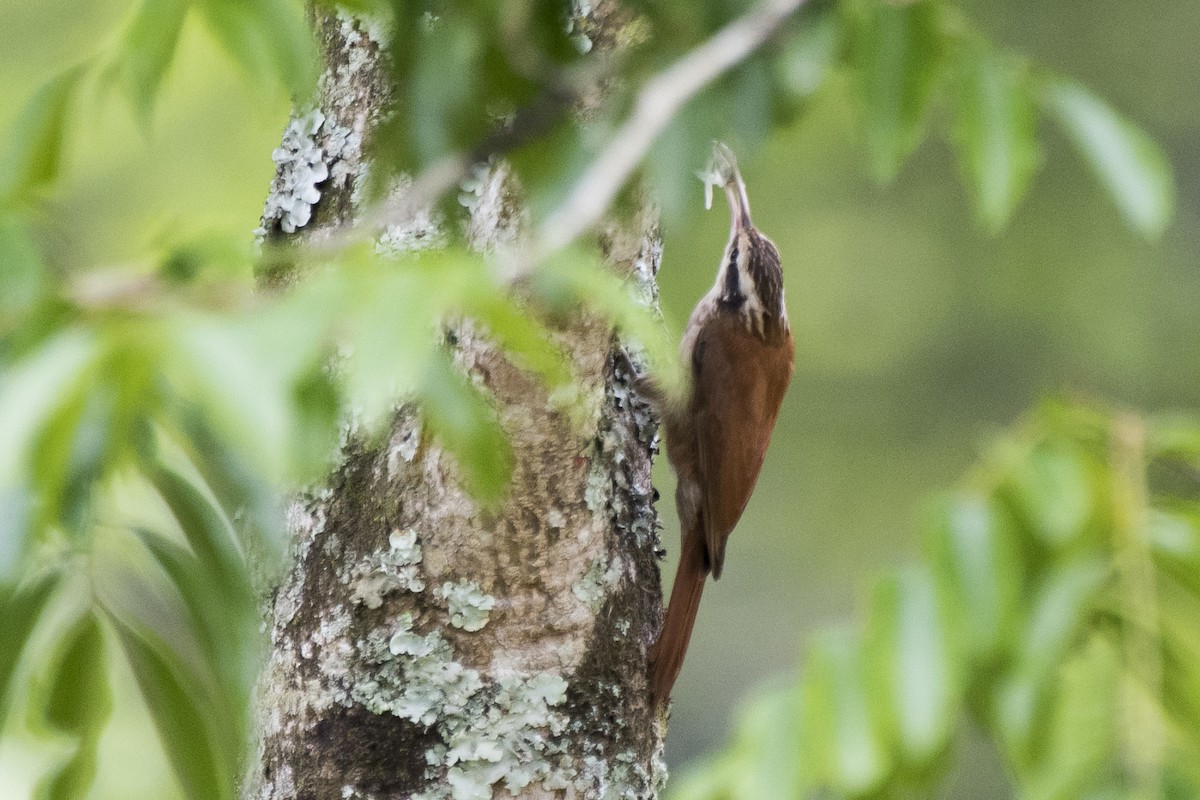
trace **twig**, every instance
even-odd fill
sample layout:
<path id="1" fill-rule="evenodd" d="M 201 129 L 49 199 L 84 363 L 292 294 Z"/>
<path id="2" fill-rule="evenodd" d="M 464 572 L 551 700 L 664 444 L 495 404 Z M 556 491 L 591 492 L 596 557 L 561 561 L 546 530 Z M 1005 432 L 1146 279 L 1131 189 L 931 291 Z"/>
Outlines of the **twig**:
<path id="1" fill-rule="evenodd" d="M 1166 743 L 1162 720 L 1155 705 L 1162 702 L 1163 664 L 1160 646 L 1160 626 L 1154 566 L 1147 537 L 1146 434 L 1145 423 L 1132 413 L 1120 413 L 1114 421 L 1110 435 L 1114 545 L 1119 587 L 1126 617 L 1122 640 L 1128 673 L 1121 694 L 1122 741 L 1125 757 L 1139 800 L 1155 800 L 1163 796 L 1161 773 Z"/>

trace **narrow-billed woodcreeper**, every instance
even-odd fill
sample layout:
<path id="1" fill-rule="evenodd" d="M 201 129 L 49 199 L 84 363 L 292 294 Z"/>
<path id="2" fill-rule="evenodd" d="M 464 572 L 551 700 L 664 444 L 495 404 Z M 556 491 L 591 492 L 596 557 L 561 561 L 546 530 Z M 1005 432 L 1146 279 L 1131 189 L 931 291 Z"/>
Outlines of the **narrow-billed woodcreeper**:
<path id="1" fill-rule="evenodd" d="M 691 315 L 681 345 L 681 356 L 690 367 L 690 388 L 675 401 L 651 390 L 662 414 L 668 459 L 677 475 L 676 501 L 682 536 L 680 560 L 661 632 L 650 652 L 650 688 L 656 704 L 666 703 L 682 665 L 708 573 L 721 577 L 727 540 L 739 519 L 755 486 L 781 403 L 793 372 L 793 343 L 785 307 L 781 263 L 777 247 L 752 225 L 746 189 L 732 153 L 724 145 L 716 144 L 709 181 L 723 185 L 731 212 L 731 230 L 714 286 L 698 303 Z"/>

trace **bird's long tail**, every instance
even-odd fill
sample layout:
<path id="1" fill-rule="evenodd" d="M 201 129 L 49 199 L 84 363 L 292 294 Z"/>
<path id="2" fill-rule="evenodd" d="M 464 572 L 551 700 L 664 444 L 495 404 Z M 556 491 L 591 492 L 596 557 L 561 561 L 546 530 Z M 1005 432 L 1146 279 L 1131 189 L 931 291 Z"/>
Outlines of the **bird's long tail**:
<path id="1" fill-rule="evenodd" d="M 684 538 L 685 543 L 660 635 L 650 652 L 649 682 L 655 706 L 665 704 L 682 667 L 690 639 L 708 572 L 702 535 L 697 531 Z"/>

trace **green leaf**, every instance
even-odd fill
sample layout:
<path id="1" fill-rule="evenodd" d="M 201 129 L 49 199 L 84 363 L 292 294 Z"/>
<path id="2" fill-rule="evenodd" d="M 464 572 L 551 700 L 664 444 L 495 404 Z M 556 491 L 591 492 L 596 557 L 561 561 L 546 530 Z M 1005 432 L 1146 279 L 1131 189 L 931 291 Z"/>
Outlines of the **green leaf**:
<path id="1" fill-rule="evenodd" d="M 1151 417 L 1147 445 L 1150 456 L 1163 456 L 1184 459 L 1200 464 L 1200 421 L 1188 414 L 1164 414 Z"/>
<path id="2" fill-rule="evenodd" d="M 40 255 L 23 225 L 13 218 L 0 216 L 0 337 L 18 326 L 43 293 L 47 282 L 44 265 Z M 0 348 L 0 357 L 4 354 Z"/>
<path id="3" fill-rule="evenodd" d="M 1156 557 L 1167 557 L 1187 564 L 1192 567 L 1200 567 L 1200 518 L 1192 517 L 1185 514 L 1156 508 L 1147 509 L 1145 534 Z"/>
<path id="4" fill-rule="evenodd" d="M 89 612 L 72 625 L 64 637 L 58 653 L 53 657 L 50 674 L 45 683 L 45 704 L 42 710 L 43 722 L 51 728 L 62 733 L 82 738 L 98 733 L 111 713 L 112 699 L 107 676 L 103 629 L 95 615 Z"/>
<path id="5" fill-rule="evenodd" d="M 772 687 L 757 691 L 740 714 L 734 741 L 720 757 L 697 770 L 691 767 L 678 780 L 673 773 L 667 796 L 673 800 L 728 800 L 732 798 L 800 798 L 805 785 L 802 759 L 796 757 L 802 746 L 800 738 L 800 712 L 799 693 L 792 687 Z"/>
<path id="6" fill-rule="evenodd" d="M 179 421 L 182 433 L 186 436 L 188 455 L 208 488 L 217 498 L 219 506 L 238 516 L 235 531 L 255 569 L 264 576 L 278 575 L 284 564 L 288 538 L 278 511 L 274 489 L 260 472 L 251 469 L 247 459 L 218 434 L 199 413 L 184 413 Z"/>
<path id="7" fill-rule="evenodd" d="M 1087 790 L 1122 755 L 1117 748 L 1122 722 L 1120 708 L 1123 698 L 1120 683 L 1121 664 L 1115 646 L 1099 634 L 1092 636 L 1078 653 L 1064 660 L 1055 678 L 1053 691 L 1049 693 L 1041 711 L 1049 717 L 1046 743 L 1033 755 L 1032 762 L 1021 777 L 1025 798 L 1072 798 L 1090 796 Z"/>
<path id="8" fill-rule="evenodd" d="M 938 6 L 929 0 L 906 3 L 871 2 L 856 43 L 856 61 L 860 74 L 861 90 L 866 109 L 867 132 L 871 163 L 876 176 L 882 180 L 890 180 L 919 142 L 924 132 L 928 110 L 940 69 L 943 49 L 939 27 Z"/>
<path id="9" fill-rule="evenodd" d="M 803 763 L 796 755 L 801 746 L 801 709 L 799 693 L 792 687 L 780 688 L 773 687 L 755 697 L 742 712 L 731 754 L 731 764 L 726 779 L 734 796 L 748 798 L 780 797 L 785 798 L 799 797 L 803 783 Z"/>
<path id="10" fill-rule="evenodd" d="M 1129 224 L 1148 237 L 1158 236 L 1170 221 L 1175 203 L 1175 192 L 1170 165 L 1165 155 L 1150 137 L 1085 88 L 1065 79 L 1053 78 L 1046 81 L 1041 93 L 1042 104 L 1057 121 L 1106 189 Z"/>
<path id="11" fill-rule="evenodd" d="M 98 353 L 97 343 L 87 331 L 71 329 L 63 332 L 47 342 L 27 358 L 19 362 L 0 378 L 0 486 L 19 484 L 33 443 L 53 416 L 72 396 L 72 389 L 80 381 Z"/>
<path id="12" fill-rule="evenodd" d="M 89 794 L 97 769 L 96 747 L 112 711 L 112 695 L 107 676 L 107 660 L 104 644 L 104 631 L 97 616 L 90 610 L 71 624 L 45 668 L 46 673 L 36 681 L 31 710 L 40 711 L 36 721 L 38 727 L 75 738 L 77 747 L 71 758 L 39 782 L 35 797 L 49 800 L 81 800 Z"/>
<path id="13" fill-rule="evenodd" d="M 263 342 L 249 336 L 254 331 L 225 319 L 198 319 L 184 322 L 169 332 L 167 340 L 171 353 L 162 363 L 175 392 L 189 401 L 199 404 L 211 422 L 253 462 L 257 470 L 275 480 L 286 476 L 290 465 L 288 440 L 293 424 L 288 375 L 280 373 L 264 352 Z M 291 319 L 299 340 L 304 336 L 300 319 Z M 290 353 L 281 353 L 281 359 L 290 358 Z"/>
<path id="14" fill-rule="evenodd" d="M 1015 654 L 1016 663 L 1009 677 L 996 686 L 994 712 L 1000 733 L 1011 754 L 1022 763 L 1031 763 L 1043 752 L 1050 716 L 1046 699 L 1050 684 L 1062 663 L 1078 645 L 1079 635 L 1087 616 L 1097 602 L 1097 594 L 1109 572 L 1108 566 L 1100 560 L 1075 562 L 1049 573 L 1036 589 L 1026 626 Z"/>
<path id="15" fill-rule="evenodd" d="M 83 800 L 88 796 L 95 778 L 98 763 L 96 742 L 92 741 L 82 741 L 67 761 L 40 781 L 35 792 L 35 800 Z"/>
<path id="16" fill-rule="evenodd" d="M 70 533 L 77 534 L 82 530 L 92 498 L 94 488 L 112 464 L 115 447 L 115 413 L 117 400 L 112 386 L 106 383 L 82 387 L 75 387 L 64 406 L 51 416 L 33 442 L 29 459 L 32 489 L 38 494 L 39 506 L 35 524 L 61 526 Z"/>
<path id="17" fill-rule="evenodd" d="M 189 551 L 160 535 L 147 531 L 138 531 L 139 538 L 170 578 L 191 615 L 191 621 L 212 671 L 217 675 L 224 705 L 231 712 L 230 725 L 240 731 L 245 732 L 252 685 L 257 675 L 259 643 L 257 608 L 247 574 L 240 585 L 228 587 L 213 577 L 209 568 Z"/>
<path id="18" fill-rule="evenodd" d="M 12 698 L 13 678 L 25 646 L 58 584 L 60 576 L 56 573 L 45 573 L 22 585 L 15 587 L 0 586 L 0 729 L 4 728 Z"/>
<path id="19" fill-rule="evenodd" d="M 235 767 L 225 755 L 222 743 L 231 732 L 219 730 L 208 715 L 209 701 L 180 662 L 163 643 L 138 632 L 114 618 L 122 646 L 185 795 L 190 800 L 230 800 L 234 798 Z"/>
<path id="20" fill-rule="evenodd" d="M 338 369 L 348 399 L 355 411 L 357 419 L 367 431 L 378 430 L 388 419 L 396 404 L 416 389 L 436 348 L 438 325 L 452 300 L 458 300 L 464 284 L 463 276 L 467 262 L 448 253 L 430 257 L 442 270 L 427 270 L 424 264 L 407 263 L 383 280 L 368 281 L 352 288 L 339 343 L 348 356 Z"/>
<path id="21" fill-rule="evenodd" d="M 57 179 L 63 164 L 70 105 L 78 84 L 84 72 L 84 66 L 77 66 L 61 73 L 40 88 L 33 96 L 16 122 L 9 138 L 10 148 L 0 170 L 0 201 L 28 200 L 30 194 L 43 189 Z"/>
<path id="22" fill-rule="evenodd" d="M 226 711 L 217 704 L 215 667 L 206 656 L 201 632 L 192 623 L 191 612 L 170 575 L 164 571 L 154 557 L 131 536 L 98 538 L 93 544 L 90 565 L 92 595 L 115 623 L 120 623 L 177 661 L 191 679 L 196 690 L 205 694 L 208 708 L 214 719 Z M 214 580 L 214 590 L 225 591 L 224 586 Z"/>
<path id="23" fill-rule="evenodd" d="M 222 230 L 200 233 L 165 234 L 159 241 L 162 252 L 159 273 L 166 281 L 174 285 L 202 284 L 209 283 L 225 287 L 242 281 L 248 288 L 256 259 L 254 242 L 240 231 Z"/>
<path id="24" fill-rule="evenodd" d="M 481 74 L 479 62 L 483 53 L 484 43 L 478 30 L 467 21 L 448 14 L 418 38 L 420 48 L 415 68 L 407 88 L 410 98 L 412 140 L 421 165 L 427 165 L 472 139 L 483 133 L 481 113 L 486 105 L 486 97 L 481 91 L 485 77 Z"/>
<path id="25" fill-rule="evenodd" d="M 1200 743 L 1197 739 L 1200 732 L 1200 629 L 1196 624 L 1198 608 L 1193 604 L 1163 603 L 1160 616 L 1163 668 L 1162 704 L 1166 713 L 1181 730 L 1192 732 L 1192 748 L 1200 753 Z"/>
<path id="26" fill-rule="evenodd" d="M 328 469 L 329 463 L 337 448 L 339 416 L 342 405 L 340 393 L 328 370 L 323 367 L 314 367 L 307 376 L 300 379 L 293 391 L 293 401 L 296 417 L 296 422 L 291 444 L 299 466 L 299 475 L 311 475 L 311 480 L 318 480 Z"/>
<path id="27" fill-rule="evenodd" d="M 468 488 L 481 502 L 492 503 L 502 498 L 507 488 L 512 468 L 511 451 L 506 437 L 496 418 L 496 413 L 481 390 L 470 384 L 454 365 L 447 353 L 438 353 L 430 362 L 418 395 L 424 418 L 443 446 L 455 457 Z"/>
<path id="28" fill-rule="evenodd" d="M 1036 592 L 1020 650 L 1021 654 L 1018 668 L 1036 675 L 1044 675 L 1054 668 L 1061 656 L 1071 646 L 1072 638 L 1097 600 L 1097 593 L 1110 573 L 1109 565 L 1099 560 L 1080 560 L 1051 572 Z"/>
<path id="29" fill-rule="evenodd" d="M 1015 466 L 1011 478 L 1015 497 L 1035 536 L 1051 547 L 1062 548 L 1076 541 L 1093 512 L 1094 504 L 1094 492 L 1088 464 L 1082 454 L 1071 444 L 1060 440 L 1051 440 L 1041 444 Z"/>
<path id="30" fill-rule="evenodd" d="M 572 114 L 567 114 L 560 119 L 549 115 L 560 115 L 556 109 L 546 112 L 548 129 L 546 133 L 511 151 L 505 156 L 515 175 L 519 176 L 523 200 L 528 211 L 534 219 L 543 219 L 561 205 L 572 188 L 590 164 L 602 141 L 603 132 L 609 130 L 603 118 L 585 121 Z M 647 168 L 652 170 L 655 166 L 654 158 L 649 158 Z M 678 180 L 679 172 L 674 177 Z"/>
<path id="31" fill-rule="evenodd" d="M 648 292 L 632 280 L 623 280 L 593 257 L 578 251 L 570 250 L 540 266 L 532 277 L 532 287 L 539 299 L 552 314 L 567 315 L 579 313 L 581 307 L 606 319 L 625 340 L 625 344 L 644 350 L 656 382 L 668 393 L 678 392 L 683 385 L 684 371 L 678 356 L 676 341 L 669 337 L 667 328 L 651 307 Z M 640 262 L 633 267 L 645 267 L 645 262 Z"/>
<path id="32" fill-rule="evenodd" d="M 191 4 L 189 0 L 144 0 L 133 17 L 119 45 L 114 67 L 118 73 L 124 91 L 144 127 L 148 127 L 160 87 L 173 59 L 184 20 Z"/>
<path id="33" fill-rule="evenodd" d="M 231 604 L 224 620 L 209 627 L 197 615 L 192 600 L 211 601 L 216 593 L 227 600 L 244 595 L 245 589 L 235 595 L 210 576 L 196 558 L 183 561 L 193 570 L 186 582 L 161 567 L 163 562 L 125 536 L 96 551 L 92 560 L 94 594 L 111 620 L 158 731 L 166 753 L 189 797 L 225 798 L 232 795 L 231 786 L 239 773 L 247 737 L 248 683 L 252 679 L 242 650 L 240 659 L 234 655 L 248 643 L 243 627 L 255 617 Z M 208 582 L 202 597 L 184 595 L 197 580 Z M 230 640 L 211 647 L 213 635 L 228 635 Z"/>
<path id="34" fill-rule="evenodd" d="M 113 542 L 121 547 L 100 548 L 93 556 L 93 591 L 112 622 L 158 731 L 166 753 L 188 797 L 230 798 L 246 740 L 247 687 L 252 679 L 244 648 L 251 644 L 245 628 L 254 618 L 246 598 L 246 585 L 230 587 L 207 564 L 179 547 L 166 545 L 150 552 L 125 538 Z M 190 570 L 185 577 L 177 570 L 180 566 Z M 214 645 L 216 636 L 228 637 Z"/>
<path id="35" fill-rule="evenodd" d="M 981 496 L 964 492 L 941 502 L 930 530 L 929 548 L 944 606 L 956 617 L 955 639 L 963 643 L 965 652 L 977 660 L 991 660 L 1004 650 L 1012 640 L 1020 598 L 1020 576 L 1011 528 L 1004 517 Z"/>
<path id="36" fill-rule="evenodd" d="M 867 688 L 864 657 L 856 637 L 842 634 L 822 636 L 809 650 L 803 677 L 802 692 L 804 715 L 805 748 L 814 780 L 819 786 L 828 787 L 840 796 L 866 794 L 878 788 L 890 768 L 889 755 L 884 748 Z"/>
<path id="37" fill-rule="evenodd" d="M 314 39 L 305 19 L 303 5 L 295 0 L 200 0 L 200 8 L 210 29 L 230 55 L 256 80 L 273 80 L 288 90 L 297 102 L 307 101 L 315 86 L 317 55 Z"/>
<path id="38" fill-rule="evenodd" d="M 35 495 L 27 486 L 16 485 L 6 487 L 0 486 L 0 587 L 15 581 L 29 548 L 29 539 L 33 529 L 33 520 L 35 509 Z"/>
<path id="39" fill-rule="evenodd" d="M 965 48 L 956 63 L 957 85 L 953 139 L 958 151 L 960 167 L 973 192 L 979 217 L 991 232 L 996 232 L 1005 225 L 1027 188 L 1040 161 L 1035 128 L 1034 104 L 1023 67 L 1010 57 L 990 49 Z"/>
<path id="40" fill-rule="evenodd" d="M 1156 565 L 1165 575 L 1169 575 L 1190 591 L 1195 597 L 1200 598 L 1200 516 L 1162 509 L 1152 508 L 1147 510 L 1145 518 L 1145 535 L 1151 547 Z"/>
<path id="41" fill-rule="evenodd" d="M 932 576 L 924 569 L 910 568 L 882 580 L 873 595 L 870 643 L 875 678 L 878 682 L 878 696 L 889 712 L 887 718 L 893 721 L 901 752 L 910 763 L 922 764 L 945 748 L 957 712 L 959 669 L 947 632 Z"/>
<path id="42" fill-rule="evenodd" d="M 843 42 L 843 17 L 832 4 L 806 7 L 800 14 L 793 34 L 783 42 L 776 69 L 785 87 L 797 98 L 806 98 L 815 93 L 823 83 L 826 76 L 836 66 Z"/>
<path id="43" fill-rule="evenodd" d="M 519 300 L 495 284 L 480 284 L 469 291 L 463 309 L 465 315 L 485 325 L 489 334 L 503 347 L 506 356 L 512 358 L 518 366 L 535 374 L 552 390 L 567 386 L 573 378 L 571 365 L 562 352 L 552 343 L 549 332 L 533 314 L 532 309 L 522 307 Z"/>
<path id="44" fill-rule="evenodd" d="M 231 526 L 220 510 L 213 505 L 201 490 L 181 474 L 165 466 L 149 467 L 146 473 L 176 519 L 189 545 L 205 569 L 208 578 L 216 583 L 216 590 L 226 594 L 244 591 L 247 583 L 246 571 L 241 554 L 237 551 Z"/>

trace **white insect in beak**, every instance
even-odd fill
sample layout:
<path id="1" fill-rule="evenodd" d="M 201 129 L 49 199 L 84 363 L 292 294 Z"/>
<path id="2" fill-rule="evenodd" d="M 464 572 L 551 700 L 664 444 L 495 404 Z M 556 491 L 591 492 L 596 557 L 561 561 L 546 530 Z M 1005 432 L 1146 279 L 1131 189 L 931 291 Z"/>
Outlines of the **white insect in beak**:
<path id="1" fill-rule="evenodd" d="M 714 186 L 725 188 L 737 173 L 736 161 L 731 150 L 724 144 L 718 141 L 714 141 L 712 154 L 705 169 L 695 173 L 699 180 L 704 183 L 705 191 L 705 210 L 711 210 Z"/>

